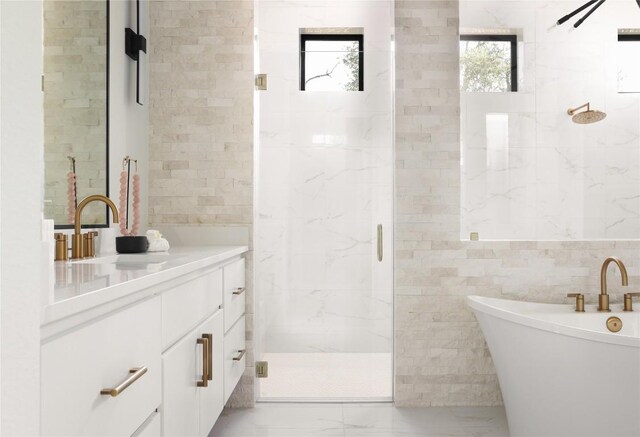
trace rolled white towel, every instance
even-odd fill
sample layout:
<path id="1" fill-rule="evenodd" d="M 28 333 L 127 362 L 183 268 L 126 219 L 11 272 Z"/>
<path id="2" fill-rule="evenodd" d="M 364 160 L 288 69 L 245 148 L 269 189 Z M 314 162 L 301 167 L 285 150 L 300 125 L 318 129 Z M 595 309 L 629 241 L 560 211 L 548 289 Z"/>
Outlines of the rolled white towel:
<path id="1" fill-rule="evenodd" d="M 157 230 L 149 230 L 145 233 L 149 242 L 149 246 L 148 251 L 151 252 L 165 252 L 169 250 L 170 246 L 168 241 L 164 238 L 163 238 L 161 233 Z"/>

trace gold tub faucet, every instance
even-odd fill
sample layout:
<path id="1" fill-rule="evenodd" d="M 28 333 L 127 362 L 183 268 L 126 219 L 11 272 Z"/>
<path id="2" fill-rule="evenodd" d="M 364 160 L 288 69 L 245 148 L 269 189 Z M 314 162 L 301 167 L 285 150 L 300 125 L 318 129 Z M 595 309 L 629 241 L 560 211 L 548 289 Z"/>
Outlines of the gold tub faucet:
<path id="1" fill-rule="evenodd" d="M 617 264 L 620 270 L 622 282 L 622 286 L 628 286 L 628 276 L 626 268 L 623 262 L 619 258 L 615 257 L 607 257 L 603 263 L 601 270 L 601 291 L 599 297 L 598 307 L 598 311 L 603 312 L 610 312 L 609 301 L 609 296 L 607 292 L 607 282 L 606 280 L 607 270 L 610 263 L 613 262 Z"/>
<path id="2" fill-rule="evenodd" d="M 83 235 L 81 232 L 81 214 L 86 205 L 95 201 L 100 201 L 106 204 L 111 209 L 113 216 L 113 223 L 119 223 L 119 216 L 118 211 L 115 205 L 108 197 L 101 195 L 91 195 L 82 200 L 77 206 L 75 214 L 75 223 L 74 234 L 72 237 L 72 254 L 71 259 L 81 259 L 90 254 L 84 254 L 83 241 Z"/>

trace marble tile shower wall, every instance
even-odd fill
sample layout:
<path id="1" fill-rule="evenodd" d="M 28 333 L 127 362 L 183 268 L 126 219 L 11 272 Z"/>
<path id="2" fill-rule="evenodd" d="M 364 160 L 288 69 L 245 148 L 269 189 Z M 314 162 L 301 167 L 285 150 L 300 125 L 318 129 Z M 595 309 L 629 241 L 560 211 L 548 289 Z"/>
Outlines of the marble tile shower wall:
<path id="1" fill-rule="evenodd" d="M 153 226 L 172 224 L 201 226 L 220 225 L 237 225 L 251 228 L 253 221 L 253 0 L 182 0 L 170 1 L 152 0 L 150 4 L 150 144 L 149 224 Z M 249 406 L 253 404 L 253 376 L 255 372 L 252 347 L 253 323 L 252 251 L 247 257 L 247 370 L 229 403 L 234 406 Z"/>
<path id="2" fill-rule="evenodd" d="M 558 240 L 637 239 L 640 234 L 640 94 L 618 93 L 619 45 L 617 40 L 618 28 L 638 27 L 637 6 L 634 2 L 613 1 L 594 14 L 577 31 L 569 24 L 553 27 L 554 21 L 575 8 L 574 1 L 461 1 L 459 26 L 463 29 L 512 29 L 519 33 L 519 88 L 517 93 L 462 93 L 462 216 L 461 239 L 467 239 L 472 231 L 479 232 L 481 239 Z M 566 112 L 567 108 L 580 106 L 589 100 L 594 108 L 608 112 L 606 121 L 590 125 L 574 124 Z"/>
<path id="3" fill-rule="evenodd" d="M 261 350 L 269 352 L 392 352 L 392 257 L 377 263 L 375 239 L 377 222 L 390 231 L 392 222 L 393 162 L 391 70 L 390 50 L 392 2 L 386 1 L 273 1 L 257 3 L 257 22 L 261 72 L 268 74 L 269 90 L 259 93 L 260 141 L 259 148 L 256 232 L 256 283 L 260 293 Z M 299 91 L 299 28 L 364 27 L 364 92 Z M 391 247 L 391 231 L 386 246 Z"/>
<path id="4" fill-rule="evenodd" d="M 500 391 L 490 356 L 475 318 L 465 303 L 466 296 L 471 294 L 548 302 L 565 302 L 565 293 L 573 291 L 583 291 L 592 304 L 599 289 L 599 268 L 604 257 L 613 254 L 620 256 L 629 268 L 631 288 L 640 286 L 640 243 L 632 241 L 535 242 L 478 242 L 460 241 L 460 112 L 458 50 L 459 5 L 458 0 L 396 0 L 396 83 L 395 304 L 395 400 L 399 406 L 494 405 L 501 403 Z M 620 303 L 622 291 L 616 280 L 610 279 L 612 300 Z M 566 33 L 567 42 L 589 37 L 585 27 L 578 33 Z M 551 12 L 547 18 L 552 25 L 557 16 Z M 563 96 L 560 111 L 567 104 Z"/>

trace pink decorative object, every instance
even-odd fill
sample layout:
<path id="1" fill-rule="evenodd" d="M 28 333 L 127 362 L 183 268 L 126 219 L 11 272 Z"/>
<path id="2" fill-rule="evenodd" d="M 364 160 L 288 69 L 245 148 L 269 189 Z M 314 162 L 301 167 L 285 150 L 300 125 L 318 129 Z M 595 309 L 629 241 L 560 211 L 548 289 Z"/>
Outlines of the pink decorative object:
<path id="1" fill-rule="evenodd" d="M 72 171 L 67 172 L 67 183 L 68 187 L 67 191 L 68 205 L 67 211 L 68 217 L 68 224 L 75 224 L 76 202 L 77 198 L 76 186 L 77 188 L 76 179 L 76 174 Z"/>
<path id="2" fill-rule="evenodd" d="M 126 156 L 123 162 L 123 171 L 121 172 L 120 181 L 119 213 L 121 219 L 119 223 L 121 235 L 124 236 L 135 236 L 139 229 L 139 224 L 140 216 L 139 212 L 140 198 L 140 177 L 137 173 L 137 161 Z M 133 223 L 130 231 L 127 229 L 128 225 L 128 210 L 129 206 L 128 202 L 129 196 L 128 184 L 130 168 L 130 161 L 134 161 L 136 164 L 136 174 L 132 176 L 133 188 Z"/>

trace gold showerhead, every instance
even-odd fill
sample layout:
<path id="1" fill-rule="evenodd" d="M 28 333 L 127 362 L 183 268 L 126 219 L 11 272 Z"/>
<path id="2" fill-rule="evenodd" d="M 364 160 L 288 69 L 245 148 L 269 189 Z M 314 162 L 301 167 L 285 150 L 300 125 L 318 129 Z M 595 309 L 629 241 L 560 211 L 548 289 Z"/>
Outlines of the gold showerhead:
<path id="1" fill-rule="evenodd" d="M 572 122 L 579 124 L 588 124 L 595 123 L 602 120 L 606 117 L 606 113 L 601 111 L 593 110 L 590 109 L 590 103 L 587 103 L 575 109 L 570 108 L 567 112 L 572 118 Z M 586 110 L 578 113 L 577 111 L 586 107 Z"/>

